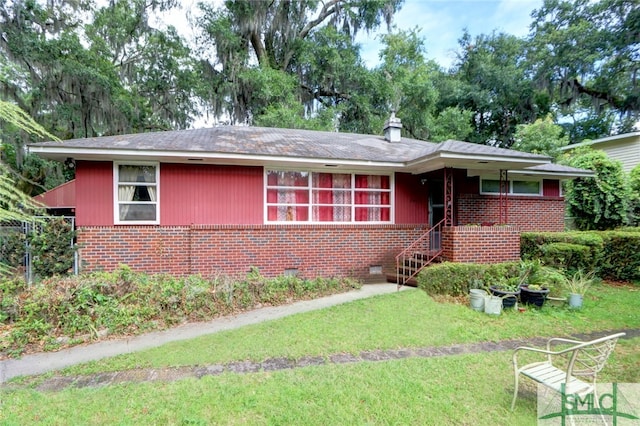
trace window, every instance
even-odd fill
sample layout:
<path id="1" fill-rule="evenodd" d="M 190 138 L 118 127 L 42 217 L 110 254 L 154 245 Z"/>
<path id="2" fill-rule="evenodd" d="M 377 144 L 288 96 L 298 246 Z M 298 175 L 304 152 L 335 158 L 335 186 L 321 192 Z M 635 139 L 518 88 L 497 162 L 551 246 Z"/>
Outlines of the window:
<path id="1" fill-rule="evenodd" d="M 387 175 L 371 175 L 344 173 L 328 173 L 316 172 L 267 170 L 266 213 L 268 222 L 342 222 L 346 223 L 357 222 L 391 222 L 391 177 Z"/>
<path id="2" fill-rule="evenodd" d="M 155 224 L 159 223 L 158 204 L 158 181 L 159 169 L 158 164 L 120 164 L 114 163 L 115 194 L 114 198 L 117 200 L 115 204 L 115 223 L 124 223 Z"/>
<path id="3" fill-rule="evenodd" d="M 508 180 L 508 193 L 512 195 L 542 195 L 541 187 L 542 188 L 541 180 Z M 500 181 L 496 179 L 481 179 L 481 193 L 486 194 L 500 194 Z"/>

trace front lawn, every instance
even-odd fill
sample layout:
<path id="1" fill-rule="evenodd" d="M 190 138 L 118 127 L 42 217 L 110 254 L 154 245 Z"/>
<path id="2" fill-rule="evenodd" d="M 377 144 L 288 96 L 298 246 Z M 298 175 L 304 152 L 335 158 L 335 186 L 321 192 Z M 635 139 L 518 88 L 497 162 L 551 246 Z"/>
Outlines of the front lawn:
<path id="1" fill-rule="evenodd" d="M 34 389 L 39 380 L 25 380 L 15 389 L 4 391 L 1 396 L 0 424 L 7 424 L 97 424 L 293 424 L 316 425 L 373 424 L 503 424 L 536 425 L 535 387 L 529 383 L 521 392 L 515 412 L 508 410 L 513 389 L 511 351 L 347 364 L 329 364 L 282 371 L 210 376 L 173 382 L 133 383 L 97 388 L 67 389 L 57 392 L 40 392 Z M 497 318 L 473 311 L 465 305 L 437 302 L 420 290 L 410 290 L 353 302 L 320 311 L 315 311 L 183 342 L 176 342 L 151 350 L 67 369 L 62 374 L 73 375 L 147 367 L 217 364 L 241 360 L 261 360 L 278 357 L 327 356 L 338 353 L 358 353 L 365 350 L 411 348 L 544 336 L 640 327 L 640 293 L 637 287 L 614 287 L 602 285 L 592 289 L 581 311 L 547 308 L 522 312 L 505 312 Z M 640 382 L 640 337 L 620 342 L 600 381 Z"/>

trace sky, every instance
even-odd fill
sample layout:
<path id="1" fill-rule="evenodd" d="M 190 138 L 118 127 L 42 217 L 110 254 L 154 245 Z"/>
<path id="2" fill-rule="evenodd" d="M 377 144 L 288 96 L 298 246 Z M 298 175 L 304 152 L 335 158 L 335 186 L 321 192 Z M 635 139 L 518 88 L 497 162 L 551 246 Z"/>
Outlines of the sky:
<path id="1" fill-rule="evenodd" d="M 543 0 L 405 0 L 401 9 L 395 16 L 392 24 L 403 31 L 417 27 L 421 28 L 420 35 L 425 39 L 426 55 L 428 59 L 433 59 L 443 67 L 448 68 L 453 64 L 459 39 L 466 27 L 472 37 L 482 34 L 489 34 L 494 30 L 518 36 L 528 35 L 532 11 L 542 6 Z M 186 16 L 197 9 L 198 0 L 181 0 L 182 10 L 173 10 L 160 19 L 166 23 L 176 26 L 181 34 L 191 40 L 194 32 L 189 28 Z M 369 67 L 374 67 L 379 61 L 378 56 L 381 46 L 375 35 L 363 33 L 358 34 L 356 40 L 361 46 L 361 55 Z M 210 2 L 222 4 L 222 0 L 207 0 Z M 378 33 L 386 33 L 386 25 Z"/>
<path id="2" fill-rule="evenodd" d="M 455 60 L 455 52 L 458 47 L 458 41 L 466 27 L 472 37 L 482 34 L 489 34 L 494 31 L 506 33 L 521 37 L 527 35 L 532 21 L 531 13 L 542 6 L 543 0 L 405 0 L 401 10 L 395 16 L 393 23 L 399 29 L 406 30 L 417 27 L 421 29 L 419 34 L 424 38 L 427 58 L 432 59 L 445 68 L 449 68 Z M 375 66 L 378 62 L 378 54 L 381 46 L 374 35 L 359 34 L 356 40 L 362 47 L 361 53 L 368 66 Z"/>

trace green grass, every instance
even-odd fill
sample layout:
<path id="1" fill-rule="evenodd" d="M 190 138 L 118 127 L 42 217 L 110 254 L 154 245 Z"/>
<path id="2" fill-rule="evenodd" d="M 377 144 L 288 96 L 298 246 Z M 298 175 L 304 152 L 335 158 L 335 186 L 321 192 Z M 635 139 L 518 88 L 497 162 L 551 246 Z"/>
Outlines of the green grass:
<path id="1" fill-rule="evenodd" d="M 133 368 L 215 364 L 238 360 L 260 361 L 273 357 L 299 358 L 307 355 L 322 356 L 346 352 L 356 354 L 365 350 L 406 348 L 492 341 L 540 336 L 556 336 L 561 329 L 563 334 L 568 334 L 611 329 L 640 328 L 640 289 L 628 287 L 621 288 L 598 286 L 586 297 L 584 308 L 579 311 L 558 308 L 528 309 L 523 313 L 506 310 L 499 318 L 476 312 L 463 305 L 436 302 L 423 291 L 413 290 L 365 299 L 319 311 L 311 312 L 203 337 L 184 342 L 174 342 L 155 349 L 92 363 L 67 370 L 70 374 L 82 374 L 129 369 Z"/>
<path id="2" fill-rule="evenodd" d="M 486 425 L 503 424 L 536 425 L 535 388 L 530 383 L 522 390 L 514 413 L 509 410 L 513 387 L 511 352 L 500 352 L 309 367 L 285 371 L 222 375 L 164 383 L 134 383 L 95 389 L 68 389 L 58 392 L 39 392 L 26 385 L 0 394 L 0 424 L 83 424 L 194 424 L 353 425 L 390 424 L 463 424 Z M 600 287 L 586 298 L 584 310 L 549 309 L 506 312 L 497 318 L 472 311 L 466 306 L 435 302 L 422 291 L 407 291 L 373 298 L 182 342 L 177 342 L 155 349 L 68 369 L 65 375 L 153 366 L 202 365 L 249 359 L 257 361 L 272 357 L 298 357 L 377 349 L 434 346 L 537 336 L 552 336 L 606 329 L 640 328 L 640 292 L 633 288 Z M 640 338 L 621 341 L 601 381 L 640 382 Z"/>

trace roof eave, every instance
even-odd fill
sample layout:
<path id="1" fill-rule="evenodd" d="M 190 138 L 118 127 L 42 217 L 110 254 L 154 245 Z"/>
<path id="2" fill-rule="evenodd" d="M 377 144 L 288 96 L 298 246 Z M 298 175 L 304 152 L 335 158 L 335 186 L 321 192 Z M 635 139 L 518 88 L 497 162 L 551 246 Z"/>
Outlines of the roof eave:
<path id="1" fill-rule="evenodd" d="M 238 165 L 277 167 L 294 167 L 298 166 L 339 169 L 367 169 L 396 170 L 404 168 L 405 164 L 400 162 L 322 158 L 314 158 L 287 156 L 254 155 L 238 153 L 205 152 L 189 151 L 170 151 L 107 149 L 71 148 L 60 146 L 29 146 L 30 152 L 36 153 L 43 157 L 62 162 L 69 158 L 76 160 L 100 161 L 149 161 L 194 164 Z"/>

